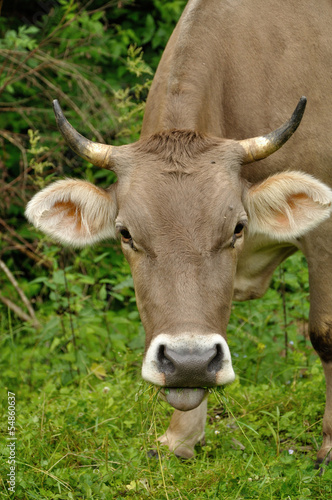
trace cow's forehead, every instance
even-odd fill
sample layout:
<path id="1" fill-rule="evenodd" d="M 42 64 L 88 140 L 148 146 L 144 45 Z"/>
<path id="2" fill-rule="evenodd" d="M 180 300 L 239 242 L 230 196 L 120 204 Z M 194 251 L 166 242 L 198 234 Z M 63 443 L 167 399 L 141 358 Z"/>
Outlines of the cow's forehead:
<path id="1" fill-rule="evenodd" d="M 134 237 L 147 241 L 159 237 L 164 237 L 166 242 L 172 241 L 172 236 L 185 232 L 188 240 L 197 239 L 198 243 L 210 239 L 215 239 L 223 232 L 226 239 L 231 235 L 238 220 L 246 215 L 241 200 L 241 182 L 238 175 L 230 175 L 227 169 L 217 169 L 215 165 L 208 165 L 200 164 L 192 167 L 190 173 L 167 165 L 159 164 L 155 168 L 147 169 L 145 175 L 141 172 L 133 172 L 132 177 L 125 190 L 119 197 L 119 211 L 117 220 L 129 229 Z"/>

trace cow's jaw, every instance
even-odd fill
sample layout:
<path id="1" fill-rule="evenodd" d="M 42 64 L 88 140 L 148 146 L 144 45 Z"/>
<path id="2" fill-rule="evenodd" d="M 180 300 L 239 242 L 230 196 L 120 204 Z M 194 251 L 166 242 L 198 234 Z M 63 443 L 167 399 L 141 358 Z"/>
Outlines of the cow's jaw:
<path id="1" fill-rule="evenodd" d="M 165 398 L 173 407 L 183 411 L 194 409 L 201 403 L 206 393 L 206 388 L 231 383 L 235 377 L 229 349 L 226 340 L 219 334 L 214 333 L 201 335 L 185 332 L 171 335 L 164 333 L 160 334 L 152 340 L 145 356 L 142 369 L 142 377 L 155 385 L 163 386 Z"/>

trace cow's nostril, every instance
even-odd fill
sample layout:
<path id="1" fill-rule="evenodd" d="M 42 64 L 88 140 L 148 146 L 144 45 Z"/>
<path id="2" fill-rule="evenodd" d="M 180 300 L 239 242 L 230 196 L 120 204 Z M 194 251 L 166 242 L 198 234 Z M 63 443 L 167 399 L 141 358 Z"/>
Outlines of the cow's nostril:
<path id="1" fill-rule="evenodd" d="M 165 351 L 165 345 L 160 345 L 157 356 L 159 368 L 161 372 L 165 373 L 165 375 L 168 375 L 174 373 L 175 369 L 175 367 L 173 363 L 166 354 Z"/>
<path id="2" fill-rule="evenodd" d="M 212 345 L 209 349 L 205 346 L 200 349 L 189 349 L 188 347 L 175 350 L 166 344 L 161 344 L 158 349 L 157 354 L 157 363 L 159 372 L 164 373 L 166 378 L 166 385 L 170 387 L 194 387 L 211 386 L 215 385 L 216 375 L 222 368 L 223 356 L 222 344 L 218 342 Z"/>
<path id="3" fill-rule="evenodd" d="M 144 379 L 168 388 L 205 388 L 228 383 L 234 380 L 234 373 L 231 362 L 231 357 L 227 343 L 220 334 L 200 334 L 184 332 L 180 335 L 160 334 L 153 339 L 146 353 L 142 371 Z"/>
<path id="4" fill-rule="evenodd" d="M 215 346 L 216 352 L 215 356 L 213 358 L 209 363 L 207 367 L 207 371 L 210 373 L 216 373 L 221 370 L 222 366 L 223 354 L 221 344 L 216 344 Z"/>

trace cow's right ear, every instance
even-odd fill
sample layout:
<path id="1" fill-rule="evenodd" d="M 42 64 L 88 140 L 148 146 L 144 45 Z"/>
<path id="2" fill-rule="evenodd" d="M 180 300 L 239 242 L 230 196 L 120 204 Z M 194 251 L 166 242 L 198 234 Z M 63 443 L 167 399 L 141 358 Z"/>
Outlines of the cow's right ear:
<path id="1" fill-rule="evenodd" d="M 73 179 L 65 179 L 53 183 L 35 195 L 28 204 L 25 213 L 28 220 L 36 227 L 59 242 L 77 247 L 82 247 L 107 238 L 115 237 L 115 221 L 117 210 L 115 192 L 115 187 L 107 191 L 96 186 L 86 181 Z"/>

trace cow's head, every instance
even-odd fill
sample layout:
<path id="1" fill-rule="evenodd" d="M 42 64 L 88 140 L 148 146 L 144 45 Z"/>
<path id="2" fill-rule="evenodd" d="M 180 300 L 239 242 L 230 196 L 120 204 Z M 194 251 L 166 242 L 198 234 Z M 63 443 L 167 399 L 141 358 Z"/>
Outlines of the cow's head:
<path id="1" fill-rule="evenodd" d="M 165 398 L 176 408 L 186 410 L 197 407 L 204 396 L 204 388 L 231 382 L 234 378 L 230 352 L 226 340 L 226 329 L 229 318 L 237 263 L 247 233 L 264 233 L 279 240 L 297 238 L 330 215 L 331 192 L 325 185 L 306 174 L 295 172 L 280 173 L 257 185 L 249 185 L 241 176 L 241 166 L 266 157 L 280 147 L 292 134 L 300 122 L 306 101 L 301 100 L 290 121 L 276 131 L 266 136 L 242 141 L 234 141 L 205 136 L 191 131 L 168 131 L 143 139 L 129 146 L 114 147 L 93 143 L 76 132 L 65 119 L 57 102 L 55 108 L 58 125 L 69 145 L 76 153 L 98 166 L 115 170 L 119 180 L 106 191 L 83 180 L 66 179 L 56 182 L 37 194 L 29 203 L 26 212 L 28 218 L 34 225 L 61 242 L 75 246 L 84 246 L 117 234 L 121 236 L 122 248 L 131 268 L 135 285 L 137 304 L 146 333 L 146 346 L 142 372 L 143 378 L 157 385 L 168 388 Z"/>

